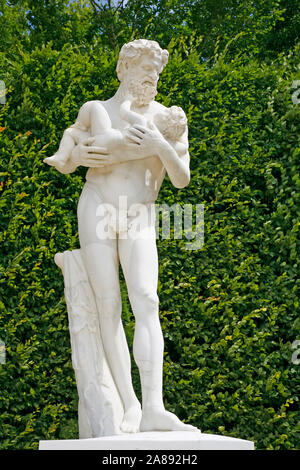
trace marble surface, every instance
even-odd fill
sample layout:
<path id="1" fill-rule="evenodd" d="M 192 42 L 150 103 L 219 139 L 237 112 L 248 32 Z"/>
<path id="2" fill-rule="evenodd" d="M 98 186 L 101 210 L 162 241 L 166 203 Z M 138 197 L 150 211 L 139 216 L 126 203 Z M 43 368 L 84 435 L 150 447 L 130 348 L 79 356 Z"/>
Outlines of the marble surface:
<path id="1" fill-rule="evenodd" d="M 39 450 L 254 450 L 254 443 L 250 441 L 230 437 L 211 434 L 206 434 L 199 432 L 189 432 L 171 431 L 169 432 L 145 432 L 132 434 L 128 434 L 90 439 L 76 440 L 66 440 L 40 441 Z"/>

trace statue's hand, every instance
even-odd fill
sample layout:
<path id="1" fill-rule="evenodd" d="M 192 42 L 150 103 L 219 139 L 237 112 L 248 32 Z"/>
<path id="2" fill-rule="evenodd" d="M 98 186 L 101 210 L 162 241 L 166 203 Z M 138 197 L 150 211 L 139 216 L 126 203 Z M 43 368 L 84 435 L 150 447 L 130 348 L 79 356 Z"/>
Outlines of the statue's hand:
<path id="1" fill-rule="evenodd" d="M 71 159 L 77 166 L 81 165 L 87 167 L 99 168 L 103 167 L 108 164 L 109 156 L 107 148 L 103 147 L 94 146 L 88 145 L 93 143 L 93 138 L 89 138 L 84 140 L 73 148 L 71 155 Z"/>
<path id="2" fill-rule="evenodd" d="M 126 139 L 128 148 L 135 149 L 139 151 L 139 153 L 143 154 L 152 155 L 159 152 L 166 143 L 164 137 L 153 123 L 149 123 L 148 127 L 136 124 L 128 129 L 125 139 Z"/>

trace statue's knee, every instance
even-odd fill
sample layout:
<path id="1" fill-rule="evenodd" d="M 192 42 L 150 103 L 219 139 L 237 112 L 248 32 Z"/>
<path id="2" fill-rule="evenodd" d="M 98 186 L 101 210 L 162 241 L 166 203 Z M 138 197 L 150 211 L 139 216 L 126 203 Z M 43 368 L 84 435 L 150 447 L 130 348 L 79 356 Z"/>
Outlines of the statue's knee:
<path id="1" fill-rule="evenodd" d="M 64 135 L 65 136 L 69 136 L 73 138 L 76 136 L 76 132 L 78 132 L 78 130 L 74 128 L 67 128 L 64 132 L 63 136 Z"/>
<path id="2" fill-rule="evenodd" d="M 140 289 L 131 294 L 131 300 L 132 306 L 135 315 L 139 315 L 141 313 L 142 315 L 149 314 L 157 314 L 159 306 L 159 299 L 157 293 L 146 289 Z"/>
<path id="3" fill-rule="evenodd" d="M 148 305 L 152 310 L 157 311 L 158 311 L 159 301 L 158 295 L 155 293 L 149 293 L 147 292 L 143 294 L 143 299 L 146 305 Z"/>

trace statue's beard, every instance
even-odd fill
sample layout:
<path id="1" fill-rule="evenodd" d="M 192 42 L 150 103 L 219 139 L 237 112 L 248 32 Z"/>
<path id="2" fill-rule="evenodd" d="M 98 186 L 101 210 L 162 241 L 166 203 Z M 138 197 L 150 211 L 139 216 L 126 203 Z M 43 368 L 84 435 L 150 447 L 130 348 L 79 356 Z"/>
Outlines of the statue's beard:
<path id="1" fill-rule="evenodd" d="M 138 81 L 135 79 L 128 79 L 124 84 L 124 89 L 132 95 L 134 99 L 134 103 L 138 106 L 143 106 L 147 105 L 154 100 L 157 93 L 157 89 L 155 85 L 151 85 L 142 81 Z"/>

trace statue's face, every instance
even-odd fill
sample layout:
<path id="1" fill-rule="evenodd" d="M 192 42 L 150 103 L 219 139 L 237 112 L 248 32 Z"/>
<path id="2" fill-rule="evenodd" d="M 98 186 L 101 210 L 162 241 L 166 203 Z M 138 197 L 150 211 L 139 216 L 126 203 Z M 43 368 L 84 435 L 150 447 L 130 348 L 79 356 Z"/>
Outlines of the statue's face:
<path id="1" fill-rule="evenodd" d="M 141 58 L 140 62 L 139 62 L 132 67 L 132 73 L 136 80 L 140 82 L 142 85 L 149 86 L 157 86 L 157 84 L 161 67 L 161 63 L 159 59 L 153 58 L 147 55 L 146 55 Z"/>
<path id="2" fill-rule="evenodd" d="M 159 58 L 149 56 L 146 53 L 138 62 L 129 66 L 125 74 L 124 79 L 125 85 L 128 89 L 135 99 L 135 101 L 139 106 L 146 105 L 153 101 L 157 93 L 157 84 L 161 67 L 161 62 Z"/>

